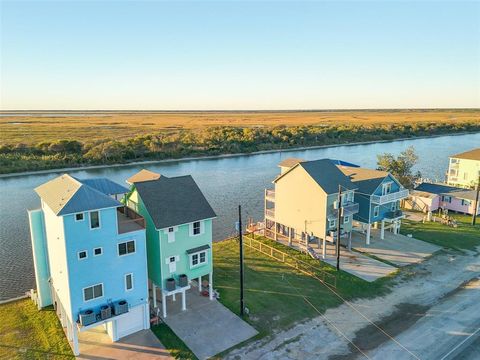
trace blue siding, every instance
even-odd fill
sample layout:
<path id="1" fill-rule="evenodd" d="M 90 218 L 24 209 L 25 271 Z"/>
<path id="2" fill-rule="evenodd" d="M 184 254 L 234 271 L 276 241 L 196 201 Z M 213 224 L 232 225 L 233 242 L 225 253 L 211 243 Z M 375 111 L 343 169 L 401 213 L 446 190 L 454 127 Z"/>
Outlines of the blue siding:
<path id="1" fill-rule="evenodd" d="M 36 279 L 37 291 L 39 302 L 39 307 L 43 308 L 44 307 L 52 304 L 51 293 L 49 283 L 50 273 L 48 263 L 48 259 L 46 243 L 45 226 L 43 211 L 39 209 L 37 210 L 29 211 L 29 218 L 31 233 L 31 237 L 34 260 L 34 264 Z"/>
<path id="2" fill-rule="evenodd" d="M 117 227 L 117 214 L 115 208 L 100 210 L 100 228 L 90 230 L 88 212 L 86 212 L 83 221 L 76 222 L 73 214 L 64 217 L 64 223 L 66 242 L 72 312 L 73 321 L 77 319 L 79 311 L 87 309 L 98 310 L 100 306 L 110 301 L 127 300 L 131 307 L 146 303 L 148 299 L 147 266 L 146 257 L 145 231 L 141 230 L 122 234 L 118 234 Z M 83 298 L 83 288 L 91 286 L 103 282 L 103 297 L 85 302 Z M 129 240 L 135 240 L 135 253 L 122 256 L 118 256 L 118 243 Z M 129 273 L 133 274 L 134 289 L 126 292 L 124 276 Z M 88 253 L 88 258 L 79 261 L 77 253 L 85 249 Z M 94 256 L 93 249 L 99 247 L 103 249 L 101 256 Z"/>

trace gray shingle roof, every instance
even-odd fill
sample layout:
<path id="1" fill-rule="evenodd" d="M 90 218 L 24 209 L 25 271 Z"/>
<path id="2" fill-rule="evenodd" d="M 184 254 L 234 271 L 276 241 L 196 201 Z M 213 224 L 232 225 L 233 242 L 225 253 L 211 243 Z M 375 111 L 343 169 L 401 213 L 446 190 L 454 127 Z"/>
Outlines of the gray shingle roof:
<path id="1" fill-rule="evenodd" d="M 128 193 L 130 191 L 125 187 L 120 185 L 106 178 L 79 179 L 75 178 L 82 183 L 91 187 L 107 195 L 111 195 L 122 194 Z"/>
<path id="2" fill-rule="evenodd" d="M 167 227 L 189 223 L 200 220 L 216 217 L 215 213 L 192 177 L 188 176 L 184 176 L 169 178 L 163 176 L 156 180 L 140 182 L 134 184 L 143 202 L 157 229 L 162 229 Z"/>
<path id="3" fill-rule="evenodd" d="M 343 187 L 342 191 L 347 189 L 352 190 L 358 187 L 350 181 L 348 177 L 344 175 L 334 163 L 329 159 L 319 159 L 321 160 L 308 161 L 299 163 L 298 165 L 304 168 L 307 172 L 319 185 L 327 194 L 333 194 L 338 193 L 339 184 Z"/>
<path id="4" fill-rule="evenodd" d="M 122 204 L 116 200 L 88 185 L 84 184 L 78 180 L 67 174 L 65 174 L 37 187 L 35 190 L 41 198 L 52 210 L 55 214 L 61 216 L 74 213 L 105 208 L 121 206 Z"/>

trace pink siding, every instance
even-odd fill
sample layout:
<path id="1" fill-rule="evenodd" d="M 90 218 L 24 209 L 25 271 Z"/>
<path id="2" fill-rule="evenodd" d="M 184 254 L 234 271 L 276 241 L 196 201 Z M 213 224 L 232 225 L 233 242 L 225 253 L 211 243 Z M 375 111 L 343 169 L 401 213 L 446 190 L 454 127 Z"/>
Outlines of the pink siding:
<path id="1" fill-rule="evenodd" d="M 451 201 L 450 203 L 446 202 L 442 202 L 441 204 L 445 206 L 448 210 L 469 214 L 473 214 L 474 202 L 470 200 L 470 205 L 462 205 L 462 199 L 460 199 L 452 197 Z"/>

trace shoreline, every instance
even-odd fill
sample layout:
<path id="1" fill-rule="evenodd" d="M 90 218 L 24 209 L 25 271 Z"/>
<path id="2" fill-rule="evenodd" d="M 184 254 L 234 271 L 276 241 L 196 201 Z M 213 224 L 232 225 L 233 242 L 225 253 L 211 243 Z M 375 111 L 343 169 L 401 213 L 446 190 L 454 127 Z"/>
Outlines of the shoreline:
<path id="1" fill-rule="evenodd" d="M 196 156 L 157 160 L 148 160 L 114 164 L 91 165 L 75 167 L 68 167 L 31 171 L 0 174 L 0 179 L 17 177 L 22 176 L 41 175 L 45 174 L 96 169 L 123 167 L 135 165 L 155 164 L 177 162 L 201 160 L 206 160 L 255 155 L 296 151 L 310 150 L 326 148 L 331 148 L 343 146 L 348 146 L 367 145 L 377 143 L 386 143 L 398 141 L 414 140 L 418 139 L 435 138 L 449 136 L 458 136 L 474 134 L 480 134 L 480 132 L 460 132 L 462 133 L 445 134 L 441 134 L 409 137 L 384 140 L 376 140 L 334 144 L 297 147 L 278 149 L 264 150 L 247 153 L 238 153 L 214 155 Z"/>

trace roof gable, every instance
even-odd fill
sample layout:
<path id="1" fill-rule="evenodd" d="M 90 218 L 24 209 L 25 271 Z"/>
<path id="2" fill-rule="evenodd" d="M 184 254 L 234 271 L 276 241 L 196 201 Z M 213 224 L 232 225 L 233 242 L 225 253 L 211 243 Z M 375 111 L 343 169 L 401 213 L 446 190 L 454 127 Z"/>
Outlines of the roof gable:
<path id="1" fill-rule="evenodd" d="M 161 229 L 168 227 L 216 217 L 215 213 L 192 177 L 190 175 L 184 176 L 169 178 L 163 176 L 156 180 L 139 182 L 134 184 L 135 188 L 138 193 L 156 228 Z"/>
<path id="2" fill-rule="evenodd" d="M 87 185 L 107 195 L 111 195 L 124 194 L 130 192 L 127 188 L 116 183 L 106 178 L 79 179 L 75 178 L 83 184 Z"/>
<path id="3" fill-rule="evenodd" d="M 339 185 L 342 186 L 343 190 L 352 190 L 358 187 L 352 183 L 348 177 L 344 175 L 330 159 L 319 159 L 321 160 L 310 161 L 299 163 L 298 166 L 301 166 L 315 181 L 327 194 L 333 194 L 338 193 Z"/>
<path id="4" fill-rule="evenodd" d="M 107 195 L 84 183 L 67 174 L 65 174 L 35 188 L 37 193 L 56 215 L 61 216 L 78 212 L 121 206 L 121 203 Z"/>
<path id="5" fill-rule="evenodd" d="M 151 171 L 146 169 L 142 169 L 137 173 L 132 176 L 126 180 L 127 183 L 132 184 L 140 182 L 155 180 L 158 180 L 162 175 Z"/>

